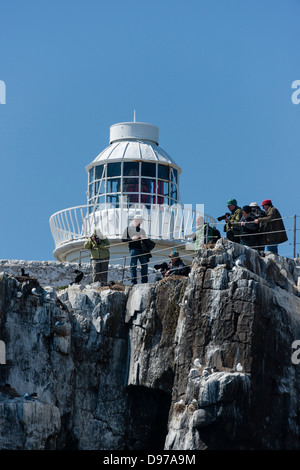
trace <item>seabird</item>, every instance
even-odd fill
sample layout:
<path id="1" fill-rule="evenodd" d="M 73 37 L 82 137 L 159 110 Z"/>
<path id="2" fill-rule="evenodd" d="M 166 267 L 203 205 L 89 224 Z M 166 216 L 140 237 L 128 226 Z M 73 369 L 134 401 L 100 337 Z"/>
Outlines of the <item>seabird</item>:
<path id="1" fill-rule="evenodd" d="M 243 265 L 242 261 L 239 259 L 237 259 L 235 263 L 236 266 L 238 266 L 242 267 Z"/>
<path id="2" fill-rule="evenodd" d="M 33 392 L 35 393 L 28 394 L 30 393 L 26 393 L 23 398 L 27 400 L 35 400 L 33 399 L 37 398 L 37 393 Z"/>
<path id="3" fill-rule="evenodd" d="M 199 358 L 196 358 L 193 363 L 194 365 L 195 366 L 201 368 L 202 366 L 200 362 Z"/>
<path id="4" fill-rule="evenodd" d="M 41 296 L 41 294 L 37 291 L 38 290 L 34 287 L 31 291 L 32 294 L 37 296 Z"/>
<path id="5" fill-rule="evenodd" d="M 69 284 L 71 285 L 76 284 L 80 282 L 82 279 L 84 274 L 83 272 L 76 269 L 74 272 L 75 272 L 76 276 L 74 281 Z"/>

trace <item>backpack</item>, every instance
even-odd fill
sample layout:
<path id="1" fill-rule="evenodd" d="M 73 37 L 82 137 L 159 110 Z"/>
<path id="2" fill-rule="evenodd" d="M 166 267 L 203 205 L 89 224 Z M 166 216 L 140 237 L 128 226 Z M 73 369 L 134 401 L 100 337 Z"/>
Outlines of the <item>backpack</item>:
<path id="1" fill-rule="evenodd" d="M 209 228 L 208 235 L 208 242 L 212 241 L 213 242 L 215 243 L 217 240 L 221 238 L 221 236 L 220 232 L 217 228 L 213 227 L 212 227 L 208 225 L 208 230 Z"/>

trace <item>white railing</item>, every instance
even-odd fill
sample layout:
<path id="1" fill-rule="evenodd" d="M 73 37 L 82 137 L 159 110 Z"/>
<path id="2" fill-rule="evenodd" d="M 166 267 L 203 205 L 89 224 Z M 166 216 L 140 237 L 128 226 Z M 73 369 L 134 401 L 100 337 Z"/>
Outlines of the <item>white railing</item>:
<path id="1" fill-rule="evenodd" d="M 147 207 L 141 204 L 105 204 L 97 206 L 89 205 L 79 206 L 62 210 L 57 212 L 51 216 L 49 222 L 51 231 L 56 247 L 69 241 L 83 238 L 91 235 L 95 227 L 99 228 L 108 238 L 121 238 L 125 229 L 132 221 L 134 216 L 138 214 L 144 218 L 142 227 L 150 238 L 168 240 L 184 240 L 184 238 L 195 230 L 196 222 L 196 218 L 200 215 L 204 216 L 205 221 L 211 224 L 216 224 L 215 219 L 199 210 L 195 210 L 190 207 L 178 205 L 169 206 L 167 205 L 152 205 Z"/>

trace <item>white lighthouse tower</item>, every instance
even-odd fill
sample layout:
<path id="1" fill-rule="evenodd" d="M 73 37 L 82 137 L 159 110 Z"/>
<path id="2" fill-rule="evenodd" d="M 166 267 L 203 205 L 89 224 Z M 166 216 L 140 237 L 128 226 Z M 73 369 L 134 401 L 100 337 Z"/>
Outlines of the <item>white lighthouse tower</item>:
<path id="1" fill-rule="evenodd" d="M 192 233 L 197 215 L 204 216 L 201 204 L 199 212 L 183 205 L 180 198 L 179 179 L 181 169 L 159 145 L 159 129 L 151 124 L 136 122 L 123 122 L 111 126 L 109 144 L 86 168 L 88 178 L 87 205 L 61 210 L 50 217 L 50 226 L 55 244 L 54 257 L 61 262 L 88 262 L 90 253 L 83 249 L 84 242 L 97 228 L 110 240 L 110 264 L 122 264 L 124 256 L 128 256 L 128 244 L 122 241 L 122 235 L 127 226 L 131 223 L 135 215 L 140 215 L 144 220 L 142 226 L 146 233 L 156 244 L 151 260 L 153 264 L 165 261 L 171 249 L 177 250 L 186 262 L 192 261 L 191 245 L 187 243 L 186 235 Z M 212 218 L 205 214 L 206 221 L 213 222 Z"/>

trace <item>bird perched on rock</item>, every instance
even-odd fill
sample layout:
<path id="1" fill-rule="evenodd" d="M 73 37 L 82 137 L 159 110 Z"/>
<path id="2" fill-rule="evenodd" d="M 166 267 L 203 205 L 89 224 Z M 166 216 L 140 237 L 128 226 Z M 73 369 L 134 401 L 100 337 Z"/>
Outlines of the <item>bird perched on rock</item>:
<path id="1" fill-rule="evenodd" d="M 33 287 L 35 288 L 32 288 L 31 293 L 34 295 L 39 296 L 43 295 L 39 292 L 38 292 L 37 288 Z"/>
<path id="2" fill-rule="evenodd" d="M 74 272 L 75 272 L 76 276 L 74 281 L 70 283 L 70 285 L 77 284 L 82 280 L 84 273 L 81 271 L 76 269 Z"/>
<path id="3" fill-rule="evenodd" d="M 26 393 L 23 398 L 30 401 L 33 400 L 35 400 L 37 397 L 37 393 L 33 392 L 35 393 L 28 394 L 30 393 Z"/>
<path id="4" fill-rule="evenodd" d="M 193 414 L 199 407 L 198 405 L 198 401 L 195 399 L 194 398 L 190 404 L 189 404 L 187 409 L 188 409 L 189 414 Z"/>
<path id="5" fill-rule="evenodd" d="M 241 372 L 243 369 L 243 367 L 239 362 L 236 366 L 236 370 L 239 372 Z"/>
<path id="6" fill-rule="evenodd" d="M 174 403 L 174 409 L 177 413 L 181 413 L 185 411 L 186 407 L 183 400 L 182 399 L 179 401 Z"/>
<path id="7" fill-rule="evenodd" d="M 60 309 L 63 310 L 68 311 L 68 310 L 65 304 L 58 298 L 57 297 L 56 302 L 57 304 Z"/>
<path id="8" fill-rule="evenodd" d="M 201 365 L 199 358 L 196 358 L 193 363 L 195 367 L 200 368 L 202 367 L 202 363 Z"/>
<path id="9" fill-rule="evenodd" d="M 188 377 L 190 378 L 194 378 L 200 376 L 200 372 L 201 373 L 199 369 L 200 368 L 192 368 L 189 373 Z"/>
<path id="10" fill-rule="evenodd" d="M 236 266 L 241 267 L 243 266 L 243 264 L 241 260 L 239 259 L 237 259 L 235 263 Z"/>

